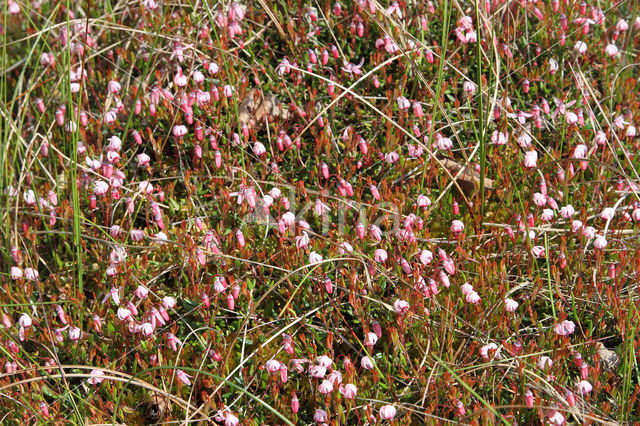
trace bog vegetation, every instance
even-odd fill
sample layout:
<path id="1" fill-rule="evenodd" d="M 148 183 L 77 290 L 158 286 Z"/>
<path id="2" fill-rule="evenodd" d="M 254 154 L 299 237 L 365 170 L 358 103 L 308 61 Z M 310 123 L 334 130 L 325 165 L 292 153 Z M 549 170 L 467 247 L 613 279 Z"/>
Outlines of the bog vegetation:
<path id="1" fill-rule="evenodd" d="M 95 423 L 304 424 L 554 424 L 640 421 L 638 355 L 640 243 L 639 77 L 640 21 L 638 1 L 553 0 L 513 1 L 260 0 L 247 2 L 175 0 L 4 1 L 1 16 L 0 285 L 0 419 L 7 424 Z"/>

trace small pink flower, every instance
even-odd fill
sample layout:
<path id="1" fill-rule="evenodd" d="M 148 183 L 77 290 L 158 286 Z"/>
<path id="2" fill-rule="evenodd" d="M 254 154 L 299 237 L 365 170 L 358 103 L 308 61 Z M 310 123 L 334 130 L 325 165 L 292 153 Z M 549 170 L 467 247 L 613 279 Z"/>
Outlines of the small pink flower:
<path id="1" fill-rule="evenodd" d="M 366 356 L 361 359 L 361 367 L 367 370 L 371 370 L 374 368 L 374 364 L 370 357 Z"/>
<path id="2" fill-rule="evenodd" d="M 605 237 L 601 235 L 598 235 L 595 240 L 594 243 L 594 247 L 601 250 L 605 248 L 606 247 L 608 243 Z"/>
<path id="3" fill-rule="evenodd" d="M 328 415 L 326 411 L 317 408 L 314 414 L 314 421 L 317 423 L 323 423 L 327 421 L 328 417 Z"/>
<path id="4" fill-rule="evenodd" d="M 418 196 L 417 201 L 417 206 L 423 208 L 429 207 L 431 204 L 431 200 L 425 195 L 422 194 Z"/>
<path id="5" fill-rule="evenodd" d="M 357 388 L 355 385 L 351 384 L 347 384 L 345 385 L 341 385 L 339 388 L 339 392 L 347 399 L 354 399 L 357 393 Z"/>
<path id="6" fill-rule="evenodd" d="M 537 258 L 545 258 L 546 256 L 545 248 L 542 246 L 534 246 L 531 251 L 533 256 Z"/>
<path id="7" fill-rule="evenodd" d="M 471 304 L 475 304 L 479 303 L 481 299 L 477 292 L 473 291 L 471 291 L 465 296 L 465 300 L 469 303 Z"/>
<path id="8" fill-rule="evenodd" d="M 534 404 L 534 396 L 531 390 L 529 389 L 528 388 L 525 392 L 524 396 L 525 400 L 525 403 L 528 408 L 532 408 Z"/>
<path id="9" fill-rule="evenodd" d="M 471 97 L 476 93 L 477 89 L 477 85 L 473 82 L 469 81 L 465 81 L 463 84 L 463 90 L 468 97 Z"/>
<path id="10" fill-rule="evenodd" d="M 560 211 L 560 216 L 566 219 L 568 219 L 574 215 L 575 214 L 575 210 L 572 205 L 568 204 L 568 205 L 562 207 Z"/>
<path id="11" fill-rule="evenodd" d="M 308 259 L 308 263 L 311 264 L 313 264 L 321 262 L 323 259 L 323 257 L 321 255 L 314 251 L 312 251 L 309 255 Z"/>
<path id="12" fill-rule="evenodd" d="M 386 261 L 388 256 L 386 251 L 382 249 L 376 249 L 376 250 L 374 253 L 374 259 L 376 262 L 383 263 Z"/>
<path id="13" fill-rule="evenodd" d="M 430 250 L 424 249 L 420 252 L 420 254 L 419 258 L 421 263 L 426 266 L 427 265 L 431 263 L 433 259 L 433 254 Z"/>
<path id="14" fill-rule="evenodd" d="M 574 46 L 574 50 L 580 54 L 584 54 L 587 50 L 587 44 L 583 41 L 580 40 L 579 42 L 578 40 Z"/>
<path id="15" fill-rule="evenodd" d="M 176 137 L 182 137 L 186 135 L 188 131 L 187 130 L 186 126 L 182 125 L 177 125 L 173 127 L 173 135 Z"/>
<path id="16" fill-rule="evenodd" d="M 531 150 L 526 152 L 524 162 L 524 166 L 528 168 L 534 168 L 537 166 L 537 162 L 538 156 L 537 151 L 533 150 Z"/>
<path id="17" fill-rule="evenodd" d="M 409 311 L 410 307 L 409 303 L 406 301 L 399 299 L 394 302 L 394 308 L 397 314 L 405 314 Z"/>
<path id="18" fill-rule="evenodd" d="M 409 108 L 410 107 L 410 103 L 408 99 L 406 97 L 402 96 L 401 96 L 397 98 L 397 100 L 398 106 L 400 110 L 405 110 Z"/>
<path id="19" fill-rule="evenodd" d="M 552 367 L 553 363 L 553 361 L 550 357 L 546 356 L 541 356 L 538 361 L 537 365 L 539 369 L 544 370 L 546 370 Z"/>
<path id="20" fill-rule="evenodd" d="M 461 286 L 461 290 L 462 294 L 466 296 L 468 294 L 474 291 L 472 284 L 466 283 Z"/>
<path id="21" fill-rule="evenodd" d="M 23 272 L 21 268 L 13 266 L 15 267 L 11 267 L 11 276 L 13 280 L 17 280 L 22 278 L 23 276 Z"/>
<path id="22" fill-rule="evenodd" d="M 505 304 L 505 311 L 508 312 L 513 312 L 518 308 L 519 304 L 514 300 L 509 298 L 505 298 L 504 302 Z"/>
<path id="23" fill-rule="evenodd" d="M 278 361 L 273 359 L 268 361 L 265 365 L 265 368 L 268 372 L 273 374 L 279 371 L 280 369 L 281 363 Z"/>
<path id="24" fill-rule="evenodd" d="M 615 57 L 618 53 L 618 48 L 613 44 L 608 44 L 605 48 L 605 54 L 610 57 Z"/>
<path id="25" fill-rule="evenodd" d="M 87 379 L 87 383 L 94 385 L 101 383 L 104 379 L 104 371 L 95 369 L 90 372 L 91 377 Z"/>
<path id="26" fill-rule="evenodd" d="M 507 142 L 508 137 L 508 133 L 499 132 L 497 130 L 493 132 L 491 139 L 494 144 L 501 145 L 505 145 Z"/>
<path id="27" fill-rule="evenodd" d="M 25 268 L 24 273 L 25 278 L 30 281 L 34 281 L 38 280 L 39 276 L 39 272 L 36 269 L 32 268 Z"/>
<path id="28" fill-rule="evenodd" d="M 553 210 L 551 209 L 544 209 L 542 214 L 541 216 L 541 220 L 545 222 L 549 222 L 549 221 L 553 220 L 554 214 Z"/>
<path id="29" fill-rule="evenodd" d="M 592 391 L 593 387 L 588 381 L 584 380 L 582 380 L 577 384 L 577 388 L 578 392 L 582 395 L 586 395 Z"/>
<path id="30" fill-rule="evenodd" d="M 452 223 L 450 228 L 453 233 L 461 233 L 464 229 L 464 223 L 459 220 L 454 220 Z"/>
<path id="31" fill-rule="evenodd" d="M 121 86 L 119 82 L 113 80 L 108 83 L 108 87 L 109 93 L 113 94 L 117 94 L 121 90 Z"/>
<path id="32" fill-rule="evenodd" d="M 606 208 L 601 212 L 600 217 L 601 219 L 606 220 L 610 220 L 614 217 L 615 213 L 615 209 L 610 207 L 608 208 Z"/>
<path id="33" fill-rule="evenodd" d="M 575 330 L 575 323 L 569 320 L 565 320 L 555 326 L 554 329 L 555 333 L 562 336 L 567 336 L 573 334 Z"/>
<path id="34" fill-rule="evenodd" d="M 150 163 L 150 158 L 147 154 L 143 153 L 142 153 L 137 156 L 138 164 L 139 167 L 148 167 Z"/>
<path id="35" fill-rule="evenodd" d="M 490 344 L 485 345 L 480 348 L 480 354 L 483 359 L 488 361 L 491 360 L 496 359 L 500 359 L 500 350 L 497 345 L 498 344 L 492 343 L 488 343 Z"/>
<path id="36" fill-rule="evenodd" d="M 179 369 L 176 370 L 176 375 L 183 383 L 187 385 L 191 385 L 191 381 L 189 379 L 193 377 L 189 375 L 183 371 Z"/>
<path id="37" fill-rule="evenodd" d="M 332 392 L 333 390 L 333 385 L 329 380 L 325 380 L 318 386 L 318 391 L 323 394 L 328 394 Z"/>
<path id="38" fill-rule="evenodd" d="M 397 412 L 396 408 L 392 405 L 386 405 L 380 408 L 380 417 L 384 420 L 391 420 L 395 417 Z"/>

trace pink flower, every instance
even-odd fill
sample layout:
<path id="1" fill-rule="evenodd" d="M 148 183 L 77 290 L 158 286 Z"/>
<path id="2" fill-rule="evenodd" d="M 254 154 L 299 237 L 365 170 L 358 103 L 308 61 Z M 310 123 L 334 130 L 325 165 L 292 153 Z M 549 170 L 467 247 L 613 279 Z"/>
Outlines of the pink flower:
<path id="1" fill-rule="evenodd" d="M 237 426 L 239 423 L 239 418 L 234 415 L 230 413 L 226 416 L 224 424 L 226 426 Z"/>
<path id="2" fill-rule="evenodd" d="M 139 167 L 148 167 L 150 163 L 150 158 L 147 154 L 143 153 L 142 153 L 137 156 L 138 164 Z"/>
<path id="3" fill-rule="evenodd" d="M 501 145 L 505 145 L 507 142 L 508 134 L 506 133 L 500 132 L 496 130 L 496 131 L 493 132 L 491 139 L 494 144 Z"/>
<path id="4" fill-rule="evenodd" d="M 627 22 L 623 19 L 620 19 L 616 24 L 616 29 L 620 32 L 624 32 L 628 30 L 629 26 Z"/>
<path id="5" fill-rule="evenodd" d="M 406 97 L 402 96 L 401 96 L 397 98 L 397 100 L 398 106 L 400 110 L 405 110 L 409 108 L 410 107 L 410 103 L 408 99 Z"/>
<path id="6" fill-rule="evenodd" d="M 379 242 L 381 241 L 382 237 L 382 233 L 381 229 L 377 226 L 372 224 L 369 228 L 370 234 L 372 238 L 373 239 Z"/>
<path id="7" fill-rule="evenodd" d="M 327 368 L 333 365 L 333 360 L 327 356 L 324 355 L 317 357 L 315 361 L 318 365 L 322 367 Z"/>
<path id="8" fill-rule="evenodd" d="M 465 81 L 463 84 L 463 90 L 468 97 L 471 97 L 476 93 L 477 89 L 477 85 L 474 83 L 470 81 Z"/>
<path id="9" fill-rule="evenodd" d="M 578 116 L 574 112 L 568 111 L 565 115 L 565 121 L 569 124 L 571 125 L 577 123 L 578 121 Z M 575 157 L 578 158 L 580 157 Z"/>
<path id="10" fill-rule="evenodd" d="M 552 410 L 547 410 L 547 416 L 551 425 L 563 425 L 565 422 L 565 417 L 558 411 L 554 409 L 550 409 Z"/>
<path id="11" fill-rule="evenodd" d="M 590 226 L 583 228 L 582 233 L 583 237 L 584 237 L 587 239 L 591 239 L 595 237 L 595 228 Z"/>
<path id="12" fill-rule="evenodd" d="M 370 348 L 374 346 L 378 339 L 378 337 L 375 332 L 370 332 L 366 335 L 364 343 L 365 345 L 366 346 Z"/>
<path id="13" fill-rule="evenodd" d="M 87 379 L 88 383 L 93 385 L 101 383 L 104 379 L 104 372 L 101 370 L 95 369 L 90 372 L 91 377 Z"/>
<path id="14" fill-rule="evenodd" d="M 524 166 L 528 168 L 534 168 L 537 166 L 537 162 L 538 156 L 537 151 L 533 150 L 531 150 L 526 152 L 524 162 Z"/>
<path id="15" fill-rule="evenodd" d="M 310 240 L 308 235 L 307 232 L 303 231 L 301 235 L 295 237 L 295 242 L 296 246 L 298 249 L 302 249 L 308 246 Z"/>
<path id="16" fill-rule="evenodd" d="M 393 164 L 396 163 L 399 159 L 399 154 L 396 153 L 396 152 L 393 152 L 385 154 L 385 162 L 386 160 L 389 164 Z"/>
<path id="17" fill-rule="evenodd" d="M 473 291 L 472 291 L 467 294 L 466 293 L 465 299 L 468 303 L 472 304 L 476 304 L 480 302 L 481 299 L 477 292 Z"/>
<path id="18" fill-rule="evenodd" d="M 587 381 L 586 380 L 582 380 L 577 384 L 577 388 L 578 392 L 582 395 L 585 395 L 591 392 L 593 388 L 591 384 Z"/>
<path id="19" fill-rule="evenodd" d="M 608 44 L 605 48 L 605 54 L 610 57 L 614 57 L 616 56 L 618 52 L 618 48 L 613 44 Z"/>
<path id="20" fill-rule="evenodd" d="M 364 59 L 363 57 L 358 65 L 354 65 L 353 63 L 345 63 L 345 64 L 342 68 L 343 71 L 348 74 L 353 74 L 358 75 L 362 74 L 362 70 L 361 69 L 364 63 Z"/>
<path id="21" fill-rule="evenodd" d="M 39 272 L 36 269 L 32 268 L 25 268 L 24 273 L 26 279 L 30 281 L 35 281 L 37 280 L 39 276 Z"/>
<path id="22" fill-rule="evenodd" d="M 525 400 L 525 403 L 527 407 L 532 408 L 534 403 L 534 396 L 531 390 L 529 389 L 528 388 L 525 392 L 524 396 Z"/>
<path id="23" fill-rule="evenodd" d="M 628 138 L 632 138 L 636 136 L 637 132 L 635 126 L 631 125 L 629 125 L 626 130 L 625 132 L 625 136 Z"/>
<path id="24" fill-rule="evenodd" d="M 421 263 L 426 266 L 427 265 L 431 263 L 433 259 L 433 254 L 430 250 L 424 249 L 420 252 L 420 254 L 419 258 Z"/>
<path id="25" fill-rule="evenodd" d="M 26 328 L 30 327 L 33 323 L 32 319 L 31 318 L 28 314 L 24 313 L 26 314 L 22 314 L 18 321 L 19 325 L 24 328 Z"/>
<path id="26" fill-rule="evenodd" d="M 417 206 L 423 208 L 429 207 L 431 205 L 431 201 L 426 195 L 420 194 L 417 199 Z"/>
<path id="27" fill-rule="evenodd" d="M 361 359 L 361 367 L 367 370 L 371 370 L 374 368 L 374 364 L 371 358 L 367 356 L 366 356 Z"/>
<path id="28" fill-rule="evenodd" d="M 410 307 L 409 303 L 406 301 L 399 299 L 394 302 L 394 308 L 397 314 L 405 314 L 409 311 Z"/>
<path id="29" fill-rule="evenodd" d="M 123 307 L 119 307 L 117 311 L 117 315 L 120 320 L 123 321 L 127 320 L 131 318 L 131 311 L 128 309 Z"/>
<path id="30" fill-rule="evenodd" d="M 555 333 L 562 336 L 567 336 L 573 334 L 575 330 L 575 325 L 572 321 L 566 320 L 564 320 L 564 321 L 556 325 L 554 328 Z"/>
<path id="31" fill-rule="evenodd" d="M 266 153 L 266 149 L 264 145 L 262 143 L 258 142 L 256 142 L 255 144 L 254 142 L 253 149 L 254 153 L 258 156 L 260 156 L 265 153 Z"/>
<path id="32" fill-rule="evenodd" d="M 574 46 L 574 50 L 580 54 L 584 54 L 587 50 L 587 44 L 583 41 L 577 41 L 575 45 Z"/>
<path id="33" fill-rule="evenodd" d="M 505 298 L 504 302 L 505 304 L 505 311 L 508 312 L 513 312 L 518 308 L 519 304 L 514 300 L 509 298 Z"/>
<path id="34" fill-rule="evenodd" d="M 121 86 L 119 82 L 111 80 L 108 84 L 108 89 L 109 93 L 113 94 L 117 94 L 121 90 Z"/>
<path id="35" fill-rule="evenodd" d="M 594 243 L 594 247 L 601 250 L 605 248 L 606 247 L 608 243 L 605 237 L 601 235 L 598 235 L 595 240 Z"/>
<path id="36" fill-rule="evenodd" d="M 464 229 L 464 224 L 459 220 L 453 220 L 450 228 L 452 233 L 461 233 Z"/>
<path id="37" fill-rule="evenodd" d="M 447 151 L 451 149 L 453 147 L 453 143 L 450 138 L 442 137 L 439 133 L 437 134 L 436 135 L 436 145 L 439 149 L 443 151 Z"/>
<path id="38" fill-rule="evenodd" d="M 155 330 L 155 327 L 150 323 L 146 322 L 140 325 L 140 331 L 144 336 L 148 337 L 152 335 Z"/>
<path id="39" fill-rule="evenodd" d="M 490 343 L 486 345 L 485 345 L 480 348 L 480 354 L 483 359 L 488 361 L 491 360 L 496 359 L 500 359 L 500 350 L 496 344 L 494 343 Z"/>
<path id="40" fill-rule="evenodd" d="M 380 408 L 380 417 L 384 420 L 391 420 L 395 417 L 397 412 L 396 408 L 392 405 L 386 405 Z"/>
<path id="41" fill-rule="evenodd" d="M 270 373 L 277 373 L 280 369 L 281 363 L 278 361 L 273 359 L 268 361 L 265 365 L 265 369 Z"/>
<path id="42" fill-rule="evenodd" d="M 461 290 L 462 294 L 466 296 L 468 294 L 474 291 L 474 290 L 471 284 L 467 283 L 466 283 L 461 286 Z"/>
<path id="43" fill-rule="evenodd" d="M 318 386 L 318 391 L 323 394 L 328 394 L 332 392 L 333 390 L 333 385 L 329 380 L 325 380 Z"/>
<path id="44" fill-rule="evenodd" d="M 23 276 L 23 270 L 18 267 L 12 266 L 10 271 L 12 279 L 15 280 L 21 279 Z"/>
<path id="45" fill-rule="evenodd" d="M 173 127 L 173 135 L 176 137 L 182 137 L 186 135 L 187 134 L 187 130 L 186 126 L 182 125 L 177 125 Z"/>
<path id="46" fill-rule="evenodd" d="M 546 356 L 541 356 L 538 361 L 537 365 L 539 369 L 544 370 L 546 370 L 552 367 L 553 363 L 553 361 L 550 357 Z"/>
<path id="47" fill-rule="evenodd" d="M 339 388 L 339 392 L 347 399 L 354 399 L 357 393 L 357 388 L 355 385 L 351 384 L 347 384 L 345 385 L 341 385 Z"/>
<path id="48" fill-rule="evenodd" d="M 560 211 L 560 216 L 566 219 L 568 219 L 574 215 L 575 214 L 575 210 L 572 205 L 568 204 L 568 205 L 562 207 Z"/>
<path id="49" fill-rule="evenodd" d="M 328 417 L 328 415 L 326 411 L 320 409 L 316 409 L 315 413 L 314 414 L 314 421 L 318 423 L 323 423 L 327 421 Z"/>
<path id="50" fill-rule="evenodd" d="M 175 352 L 177 351 L 178 347 L 182 345 L 182 341 L 175 336 L 174 334 L 168 332 L 167 337 L 167 342 L 170 348 Z"/>
<path id="51" fill-rule="evenodd" d="M 138 285 L 137 289 L 136 289 L 135 293 L 138 298 L 143 299 L 147 297 L 148 293 L 149 292 L 147 288 L 142 285 Z"/>
<path id="52" fill-rule="evenodd" d="M 309 374 L 313 377 L 315 378 L 319 378 L 319 379 L 324 377 L 326 373 L 326 367 L 320 366 L 310 366 L 309 370 Z"/>
<path id="53" fill-rule="evenodd" d="M 376 249 L 374 253 L 374 259 L 376 262 L 383 263 L 387 260 L 388 256 L 386 251 L 382 249 Z"/>
<path id="54" fill-rule="evenodd" d="M 313 264 L 321 262 L 323 259 L 323 257 L 321 255 L 314 251 L 312 251 L 309 255 L 308 259 L 308 263 L 311 264 Z"/>
<path id="55" fill-rule="evenodd" d="M 133 229 L 130 231 L 130 235 L 131 239 L 138 242 L 143 240 L 145 235 L 144 231 L 143 230 Z"/>
<path id="56" fill-rule="evenodd" d="M 608 208 L 606 208 L 601 212 L 600 217 L 601 219 L 606 220 L 610 220 L 614 217 L 615 213 L 615 209 L 610 207 Z"/>
<path id="57" fill-rule="evenodd" d="M 534 246 L 531 250 L 533 256 L 537 258 L 542 258 L 546 257 L 545 248 L 542 246 Z"/>
<path id="58" fill-rule="evenodd" d="M 541 220 L 547 222 L 551 221 L 553 219 L 554 215 L 554 211 L 551 209 L 544 209 L 542 214 L 541 216 Z"/>
<path id="59" fill-rule="evenodd" d="M 193 377 L 189 375 L 183 371 L 179 369 L 176 370 L 176 375 L 183 383 L 187 385 L 191 385 L 191 381 L 189 379 Z"/>

